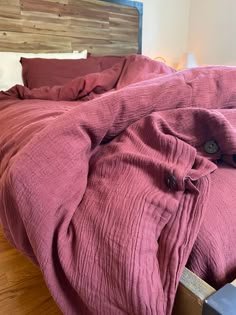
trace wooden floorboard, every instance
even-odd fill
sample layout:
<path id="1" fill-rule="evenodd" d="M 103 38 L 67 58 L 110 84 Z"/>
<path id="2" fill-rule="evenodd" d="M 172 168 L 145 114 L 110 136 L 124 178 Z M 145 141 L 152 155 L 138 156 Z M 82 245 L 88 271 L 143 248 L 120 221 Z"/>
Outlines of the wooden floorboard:
<path id="1" fill-rule="evenodd" d="M 62 314 L 53 300 L 45 284 L 41 273 L 37 266 L 34 265 L 20 253 L 11 246 L 6 240 L 3 234 L 2 228 L 0 226 L 0 315 L 32 315 L 60 315 Z"/>

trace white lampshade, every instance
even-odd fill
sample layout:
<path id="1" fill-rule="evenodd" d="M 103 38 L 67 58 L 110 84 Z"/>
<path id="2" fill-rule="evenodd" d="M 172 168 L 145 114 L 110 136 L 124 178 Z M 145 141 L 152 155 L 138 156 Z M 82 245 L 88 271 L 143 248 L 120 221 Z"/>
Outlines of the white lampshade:
<path id="1" fill-rule="evenodd" d="M 193 68 L 198 66 L 193 52 L 188 52 L 184 54 L 182 59 L 178 67 L 179 71 L 181 69 L 186 69 Z"/>

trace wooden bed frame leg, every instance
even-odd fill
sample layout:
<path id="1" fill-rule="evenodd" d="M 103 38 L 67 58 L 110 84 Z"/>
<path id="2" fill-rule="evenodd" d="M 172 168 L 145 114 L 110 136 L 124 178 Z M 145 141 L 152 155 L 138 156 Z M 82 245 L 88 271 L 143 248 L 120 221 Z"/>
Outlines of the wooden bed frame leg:
<path id="1" fill-rule="evenodd" d="M 214 288 L 209 285 L 189 270 L 186 267 L 181 277 L 180 283 L 177 291 L 174 308 L 172 315 L 202 315 L 204 300 L 211 295 L 216 292 Z"/>
<path id="2" fill-rule="evenodd" d="M 180 281 L 176 296 L 175 303 L 172 315 L 236 315 L 236 278 L 231 284 L 227 284 L 219 290 L 217 291 L 212 287 L 189 270 L 185 268 Z"/>

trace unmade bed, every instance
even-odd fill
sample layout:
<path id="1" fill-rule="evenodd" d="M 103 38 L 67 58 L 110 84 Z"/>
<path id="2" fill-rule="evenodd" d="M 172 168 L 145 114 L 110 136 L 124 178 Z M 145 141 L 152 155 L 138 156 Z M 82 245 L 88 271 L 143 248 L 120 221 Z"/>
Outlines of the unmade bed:
<path id="1" fill-rule="evenodd" d="M 234 67 L 206 67 L 177 72 L 164 64 L 134 53 L 140 51 L 140 33 L 136 30 L 136 42 L 134 51 L 126 50 L 115 56 L 117 45 L 111 41 L 112 56 L 103 56 L 100 49 L 90 49 L 92 45 L 79 46 L 83 49 L 94 50 L 91 56 L 76 52 L 63 60 L 26 55 L 22 53 L 21 64 L 24 84 L 18 84 L 0 94 L 0 153 L 1 191 L 0 218 L 7 240 L 40 268 L 50 292 L 64 314 L 171 314 L 179 281 L 181 281 L 174 309 L 175 314 L 201 314 L 204 300 L 217 289 L 232 281 L 236 277 L 235 230 L 235 158 L 236 147 L 235 128 L 235 88 L 236 71 Z M 23 12 L 30 12 L 31 2 L 22 1 Z M 205 300 L 204 312 L 212 311 L 213 306 Z M 112 4 L 116 14 L 124 15 L 118 5 Z M 136 23 L 130 16 L 130 20 L 140 32 L 140 17 Z M 96 3 L 101 5 L 102 1 L 92 1 L 92 12 Z M 50 14 L 56 8 L 47 3 Z M 189 269 L 204 280 L 199 280 Z M 38 2 L 37 10 L 43 10 Z M 64 13 L 69 11 L 64 4 Z M 93 48 L 100 42 L 96 39 Z M 88 5 L 83 1 L 87 13 Z M 8 37 L 15 36 L 9 31 Z M 135 3 L 140 12 L 140 4 Z"/>

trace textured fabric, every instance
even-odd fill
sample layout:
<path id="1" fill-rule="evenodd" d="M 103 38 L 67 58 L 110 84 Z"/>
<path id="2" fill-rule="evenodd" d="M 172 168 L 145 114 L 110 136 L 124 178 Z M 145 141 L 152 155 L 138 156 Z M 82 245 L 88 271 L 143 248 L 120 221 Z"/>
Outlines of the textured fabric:
<path id="1" fill-rule="evenodd" d="M 190 255 L 187 266 L 189 268 L 196 274 L 215 288 L 218 289 L 227 283 L 232 282 L 236 277 L 236 253 L 235 249 L 236 239 L 236 197 L 235 193 L 236 187 L 236 170 L 223 162 L 217 162 L 218 170 L 212 174 L 211 179 L 212 180 L 211 191 L 208 200 L 206 215 L 202 224 L 196 241 Z"/>
<path id="2" fill-rule="evenodd" d="M 179 279 L 197 236 L 207 210 L 209 194 L 211 190 L 212 172 L 217 172 L 217 166 L 213 161 L 224 158 L 233 168 L 236 149 L 235 127 L 236 73 L 235 68 L 199 68 L 176 73 L 152 73 L 152 63 L 146 62 L 140 78 L 132 77 L 132 73 L 137 75 L 137 67 L 126 62 L 121 67 L 118 81 L 109 85 L 117 89 L 102 95 L 89 102 L 52 101 L 50 96 L 53 90 L 48 90 L 49 100 L 18 99 L 26 93 L 17 87 L 6 93 L 1 93 L 0 116 L 1 133 L 0 138 L 1 156 L 0 217 L 6 236 L 14 245 L 39 264 L 52 295 L 65 314 L 138 314 L 171 314 L 175 294 Z M 217 141 L 220 151 L 210 155 L 204 151 L 204 143 L 209 140 Z M 70 101 L 76 89 L 70 89 L 68 85 L 66 95 Z"/>
<path id="3" fill-rule="evenodd" d="M 22 72 L 23 79 L 24 85 L 31 89 L 38 88 L 43 86 L 47 86 L 51 87 L 55 85 L 63 85 L 67 83 L 71 80 L 79 76 L 83 76 L 90 73 L 95 72 L 99 72 L 100 70 L 99 64 L 92 60 L 84 59 L 73 60 L 67 59 L 62 60 L 56 59 L 34 58 L 21 58 Z"/>
<path id="4" fill-rule="evenodd" d="M 120 75 L 126 76 L 130 84 L 130 80 L 136 82 L 144 79 L 143 76 L 147 74 L 150 76 L 150 72 L 156 75 L 166 74 L 175 72 L 173 69 L 160 62 L 156 62 L 147 57 L 138 55 L 132 55 L 124 57 L 115 57 L 111 56 L 103 57 L 91 57 L 87 59 L 73 60 L 42 59 L 38 58 L 31 59 L 23 58 L 21 60 L 23 71 L 24 84 L 30 89 L 35 89 L 44 86 L 45 88 L 41 91 L 48 91 L 50 87 L 54 87 L 54 93 L 60 94 L 64 95 L 66 90 L 73 88 L 80 92 L 85 83 L 90 86 L 92 83 L 96 89 L 96 84 L 106 89 L 110 89 L 111 82 L 118 81 Z M 114 71 L 109 77 L 104 83 L 104 74 L 108 71 L 104 71 L 113 67 Z M 124 86 L 126 84 L 125 80 L 120 80 Z M 42 98 L 53 97 L 48 95 Z M 128 68 L 130 73 L 125 73 Z M 80 97 L 77 92 L 76 97 Z M 65 101 L 68 97 L 64 96 Z M 65 87 L 61 87 L 61 85 L 66 85 Z M 97 72 L 97 76 L 93 75 Z M 72 85 L 71 80 L 74 80 Z M 60 100 L 63 99 L 61 95 Z M 105 72 L 102 75 L 101 72 Z"/>
<path id="5" fill-rule="evenodd" d="M 21 58 L 22 70 L 22 74 L 24 81 L 24 85 L 31 89 L 38 88 L 43 86 L 52 87 L 56 85 L 66 85 L 69 81 L 78 77 L 82 77 L 88 74 L 93 73 L 98 73 L 110 68 L 116 64 L 122 63 L 126 60 L 132 60 L 136 58 L 138 59 L 138 67 L 142 66 L 141 59 L 147 63 L 148 65 L 153 64 L 154 70 L 158 70 L 158 73 L 170 73 L 174 70 L 162 63 L 151 62 L 150 58 L 139 56 L 131 55 L 121 57 L 117 56 L 113 56 L 91 57 L 87 59 L 73 60 L 46 59 L 44 58 Z"/>

